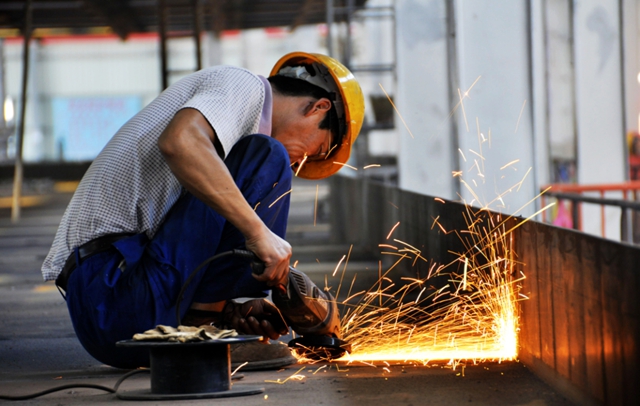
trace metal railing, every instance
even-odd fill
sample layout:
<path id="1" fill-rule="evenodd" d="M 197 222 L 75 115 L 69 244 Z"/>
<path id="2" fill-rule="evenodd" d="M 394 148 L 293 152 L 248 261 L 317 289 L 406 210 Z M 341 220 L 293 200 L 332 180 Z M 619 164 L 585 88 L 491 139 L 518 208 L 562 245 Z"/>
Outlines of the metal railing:
<path id="1" fill-rule="evenodd" d="M 612 184 L 578 185 L 574 184 L 555 184 L 540 188 L 543 191 L 551 188 L 540 197 L 543 208 L 548 198 L 554 198 L 560 201 L 566 201 L 570 202 L 571 226 L 574 230 L 583 231 L 582 203 L 600 205 L 600 235 L 605 239 L 606 222 L 605 207 L 616 207 L 621 209 L 621 240 L 629 243 L 640 242 L 640 202 L 637 198 L 640 194 L 640 181 L 633 181 L 624 183 Z M 622 199 L 606 197 L 608 193 L 622 194 Z M 551 222 L 546 212 L 543 212 L 543 222 Z M 598 193 L 599 197 L 584 195 L 584 193 Z"/>

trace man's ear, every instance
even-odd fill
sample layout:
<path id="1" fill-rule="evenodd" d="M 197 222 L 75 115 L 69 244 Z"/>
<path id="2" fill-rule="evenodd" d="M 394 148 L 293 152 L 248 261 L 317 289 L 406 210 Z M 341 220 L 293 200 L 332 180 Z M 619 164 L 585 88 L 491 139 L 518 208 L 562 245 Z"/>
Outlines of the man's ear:
<path id="1" fill-rule="evenodd" d="M 324 117 L 325 113 L 329 111 L 332 105 L 330 100 L 326 98 L 322 98 L 309 105 L 309 107 L 305 113 L 305 116 L 310 116 L 314 114 L 320 114 Z"/>

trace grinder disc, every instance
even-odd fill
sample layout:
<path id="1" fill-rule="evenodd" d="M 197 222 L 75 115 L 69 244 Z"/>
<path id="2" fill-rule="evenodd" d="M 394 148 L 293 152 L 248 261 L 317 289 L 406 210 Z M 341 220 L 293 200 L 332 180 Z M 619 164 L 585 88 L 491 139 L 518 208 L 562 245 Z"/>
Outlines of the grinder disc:
<path id="1" fill-rule="evenodd" d="M 314 360 L 328 360 L 328 361 L 340 358 L 348 352 L 351 352 L 351 345 L 343 340 L 334 337 L 326 336 L 303 336 L 291 340 L 288 345 L 299 355 Z"/>

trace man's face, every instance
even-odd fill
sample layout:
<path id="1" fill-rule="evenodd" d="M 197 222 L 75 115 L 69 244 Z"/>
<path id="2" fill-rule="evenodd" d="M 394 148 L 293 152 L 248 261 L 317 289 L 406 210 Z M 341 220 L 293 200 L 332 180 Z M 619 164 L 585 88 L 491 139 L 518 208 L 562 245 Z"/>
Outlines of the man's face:
<path id="1" fill-rule="evenodd" d="M 304 162 L 312 161 L 326 158 L 331 146 L 331 132 L 327 129 L 320 129 L 315 125 L 302 125 L 291 127 L 286 130 L 272 136 L 283 144 L 289 155 L 291 164 L 294 171 L 297 171 L 300 165 Z"/>
<path id="2" fill-rule="evenodd" d="M 283 144 L 289 155 L 293 170 L 297 172 L 298 168 L 306 162 L 326 158 L 330 151 L 332 136 L 330 129 L 318 129 L 319 124 L 324 118 L 331 106 L 330 102 L 326 98 L 319 101 L 310 101 L 300 107 L 299 114 L 292 112 L 287 115 L 286 125 L 274 126 L 272 136 Z"/>

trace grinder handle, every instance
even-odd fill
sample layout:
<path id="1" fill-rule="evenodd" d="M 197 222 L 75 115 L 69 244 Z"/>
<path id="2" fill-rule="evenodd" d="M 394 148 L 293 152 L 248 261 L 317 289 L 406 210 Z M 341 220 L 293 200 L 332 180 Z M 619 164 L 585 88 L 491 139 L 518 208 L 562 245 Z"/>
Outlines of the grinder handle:
<path id="1" fill-rule="evenodd" d="M 256 275 L 262 275 L 266 268 L 265 263 L 258 258 L 256 254 L 249 250 L 233 249 L 234 255 L 242 257 L 247 259 L 251 261 L 250 265 L 252 269 L 252 273 Z M 286 294 L 286 287 L 281 284 L 274 287 L 279 290 L 282 294 Z"/>
<path id="2" fill-rule="evenodd" d="M 252 273 L 256 275 L 262 275 L 265 270 L 265 263 L 260 260 L 254 252 L 248 250 L 234 249 L 233 251 L 233 255 L 245 258 L 251 261 L 250 265 L 252 269 Z"/>

